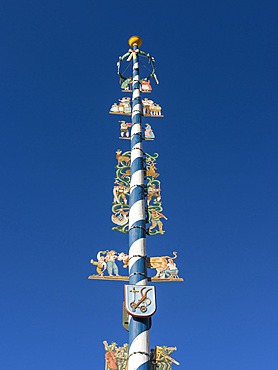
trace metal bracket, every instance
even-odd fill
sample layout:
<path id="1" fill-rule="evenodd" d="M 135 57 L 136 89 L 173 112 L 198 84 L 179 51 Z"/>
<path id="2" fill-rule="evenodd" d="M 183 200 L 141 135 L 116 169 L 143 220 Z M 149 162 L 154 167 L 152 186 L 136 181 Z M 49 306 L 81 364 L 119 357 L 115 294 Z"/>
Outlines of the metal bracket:
<path id="1" fill-rule="evenodd" d="M 131 274 L 130 273 L 129 277 L 136 275 L 140 275 L 145 277 L 147 280 L 148 278 L 149 277 L 145 274 L 139 272 L 135 272 Z"/>
<path id="2" fill-rule="evenodd" d="M 129 257 L 129 261 L 130 260 L 135 257 L 138 257 L 146 259 L 145 260 L 149 259 L 145 256 L 139 255 L 131 255 L 133 256 Z"/>
<path id="3" fill-rule="evenodd" d="M 133 226 L 130 228 L 129 227 L 129 231 L 134 228 L 140 228 L 144 230 L 146 233 L 146 228 L 142 226 L 135 226 L 137 225 Z"/>
<path id="4" fill-rule="evenodd" d="M 136 135 L 140 136 L 141 138 L 142 139 L 143 139 L 142 134 L 143 133 L 137 132 L 139 133 L 135 133 L 131 135 L 131 139 Z"/>
<path id="5" fill-rule="evenodd" d="M 131 185 L 130 190 L 135 187 L 141 187 L 145 192 L 145 185 L 137 184 L 136 184 L 132 186 Z"/>
<path id="6" fill-rule="evenodd" d="M 131 150 L 131 151 L 134 150 L 139 150 L 144 154 L 143 150 L 141 148 L 137 147 L 133 147 Z M 134 133 L 134 135 L 135 135 L 135 134 Z M 133 135 L 132 134 L 132 136 L 133 136 Z"/>
<path id="7" fill-rule="evenodd" d="M 146 355 L 146 356 L 150 357 L 150 354 L 142 351 L 137 351 L 135 352 L 134 352 L 128 356 L 129 358 L 133 355 L 138 354 Z"/>

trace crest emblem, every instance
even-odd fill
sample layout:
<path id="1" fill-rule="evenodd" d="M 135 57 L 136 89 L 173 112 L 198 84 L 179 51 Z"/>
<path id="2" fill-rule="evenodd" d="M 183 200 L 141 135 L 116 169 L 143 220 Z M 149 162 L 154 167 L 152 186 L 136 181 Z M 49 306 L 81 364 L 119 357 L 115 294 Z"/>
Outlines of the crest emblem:
<path id="1" fill-rule="evenodd" d="M 150 317 L 155 313 L 156 309 L 156 304 L 155 287 L 153 286 L 125 285 L 125 303 L 126 311 L 131 315 L 137 317 Z"/>

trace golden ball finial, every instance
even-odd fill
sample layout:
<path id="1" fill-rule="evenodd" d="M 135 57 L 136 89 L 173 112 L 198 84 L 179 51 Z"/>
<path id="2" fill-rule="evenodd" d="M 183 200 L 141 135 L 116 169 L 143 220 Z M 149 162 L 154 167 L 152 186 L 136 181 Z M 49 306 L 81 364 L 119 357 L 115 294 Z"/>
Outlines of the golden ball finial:
<path id="1" fill-rule="evenodd" d="M 138 36 L 132 36 L 128 41 L 129 44 L 132 49 L 135 43 L 138 47 L 139 48 L 142 44 L 142 39 Z"/>

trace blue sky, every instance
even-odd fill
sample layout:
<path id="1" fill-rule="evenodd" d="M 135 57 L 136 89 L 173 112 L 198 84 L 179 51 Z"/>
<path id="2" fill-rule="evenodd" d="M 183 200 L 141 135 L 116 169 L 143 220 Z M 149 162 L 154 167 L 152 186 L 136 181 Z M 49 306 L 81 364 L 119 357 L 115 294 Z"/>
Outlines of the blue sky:
<path id="1" fill-rule="evenodd" d="M 151 346 L 160 345 L 178 346 L 174 358 L 181 363 L 179 369 L 198 370 L 277 370 L 277 279 L 277 184 L 277 117 L 277 35 L 277 1 L 188 1 L 182 2 L 154 1 L 140 3 L 123 1 L 11 1 L 0 5 L 1 43 L 0 65 L 1 83 L 1 204 L 1 347 L 0 368 L 5 370 L 104 369 L 104 340 L 115 341 L 120 345 L 128 341 L 128 335 L 122 326 L 123 283 L 86 280 L 95 270 L 89 262 L 101 250 L 128 251 L 128 236 L 111 230 L 111 208 L 117 149 L 128 150 L 129 141 L 119 139 L 118 116 L 108 115 L 111 104 L 122 97 L 116 72 L 116 61 L 128 50 L 128 37 L 138 34 L 143 40 L 142 49 L 155 57 L 160 85 L 153 84 L 151 98 L 162 106 L 165 119 L 150 119 L 157 140 L 143 143 L 145 151 L 160 154 L 157 164 L 160 175 L 166 235 L 147 237 L 148 256 L 160 256 L 178 252 L 177 264 L 185 283 L 157 283 L 157 308 L 151 331 Z"/>

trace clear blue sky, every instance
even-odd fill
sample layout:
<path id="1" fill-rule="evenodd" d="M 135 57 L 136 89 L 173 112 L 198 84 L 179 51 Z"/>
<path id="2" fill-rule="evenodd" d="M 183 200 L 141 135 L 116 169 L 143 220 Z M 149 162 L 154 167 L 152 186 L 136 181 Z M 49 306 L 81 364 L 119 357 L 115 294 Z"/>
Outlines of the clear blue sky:
<path id="1" fill-rule="evenodd" d="M 123 96 L 119 88 L 116 67 L 117 58 L 128 50 L 128 37 L 138 34 L 144 40 L 141 49 L 155 56 L 160 86 L 153 85 L 152 99 L 162 106 L 165 118 L 149 120 L 156 134 L 156 141 L 144 143 L 146 152 L 160 154 L 157 164 L 161 182 L 165 221 L 165 236 L 147 237 L 148 256 L 166 255 L 178 251 L 177 263 L 185 283 L 156 283 L 158 306 L 151 331 L 151 346 L 160 345 L 178 346 L 174 358 L 182 364 L 174 369 L 201 370 L 274 370 L 278 368 L 277 275 L 277 186 L 277 127 L 278 5 L 276 0 L 210 1 L 160 1 L 138 2 L 122 1 L 61 1 L 10 0 L 0 4 L 1 51 L 0 55 L 1 135 L 1 295 L 0 368 L 4 370 L 104 370 L 104 340 L 128 343 L 128 335 L 122 326 L 123 283 L 86 280 L 95 270 L 89 262 L 99 250 L 112 249 L 128 252 L 128 236 L 111 230 L 112 191 L 116 165 L 115 152 L 118 148 L 128 150 L 129 141 L 119 140 L 118 116 L 108 115 L 111 104 Z"/>

